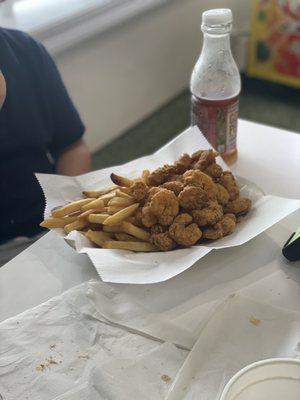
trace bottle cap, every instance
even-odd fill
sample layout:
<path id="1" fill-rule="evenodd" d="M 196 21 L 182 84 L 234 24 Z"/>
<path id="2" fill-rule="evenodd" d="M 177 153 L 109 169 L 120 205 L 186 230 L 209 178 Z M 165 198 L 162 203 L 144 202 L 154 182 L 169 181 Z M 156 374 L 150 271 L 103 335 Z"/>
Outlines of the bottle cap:
<path id="1" fill-rule="evenodd" d="M 231 24 L 232 22 L 232 11 L 229 9 L 223 9 L 219 8 L 221 9 L 211 9 L 204 12 L 203 11 L 202 18 L 202 24 L 207 26 L 224 25 Z"/>

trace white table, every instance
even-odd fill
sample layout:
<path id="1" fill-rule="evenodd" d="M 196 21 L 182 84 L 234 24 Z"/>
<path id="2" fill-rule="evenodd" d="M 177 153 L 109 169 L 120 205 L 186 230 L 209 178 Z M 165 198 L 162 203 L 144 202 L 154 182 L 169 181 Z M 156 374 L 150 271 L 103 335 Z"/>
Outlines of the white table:
<path id="1" fill-rule="evenodd" d="M 204 270 L 211 264 L 207 288 L 204 282 L 199 282 L 199 288 L 195 282 L 192 289 L 198 292 L 203 290 L 203 296 L 212 300 L 238 289 L 245 288 L 245 292 L 257 298 L 293 309 L 298 309 L 300 302 L 300 263 L 288 264 L 281 255 L 280 251 L 282 246 L 292 232 L 299 226 L 300 212 L 298 211 L 244 246 L 230 250 L 210 254 L 202 261 Z M 91 278 L 97 278 L 97 273 L 85 255 L 78 255 L 59 238 L 50 232 L 0 269 L 0 321 L 33 307 L 70 288 Z M 246 121 L 240 119 L 238 137 L 239 158 L 233 169 L 234 173 L 245 177 L 255 182 L 268 193 L 291 198 L 300 198 L 300 135 L 290 132 Z M 150 285 L 148 296 L 152 296 L 158 285 Z M 191 272 L 187 271 L 174 279 L 181 280 Z M 172 286 L 172 280 L 164 283 L 165 289 Z M 138 292 L 145 289 L 135 286 L 131 290 Z M 224 259 L 227 259 L 224 271 Z"/>

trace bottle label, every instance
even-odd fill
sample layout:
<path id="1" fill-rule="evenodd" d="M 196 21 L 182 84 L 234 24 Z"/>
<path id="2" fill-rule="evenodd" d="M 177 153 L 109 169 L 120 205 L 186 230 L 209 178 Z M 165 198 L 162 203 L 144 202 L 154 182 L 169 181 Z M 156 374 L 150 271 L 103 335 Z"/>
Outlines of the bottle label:
<path id="1" fill-rule="evenodd" d="M 213 101 L 204 100 L 193 97 L 192 102 L 192 125 L 197 125 L 206 138 L 219 153 L 227 153 L 236 149 L 237 120 L 238 118 L 238 97 L 229 100 Z"/>

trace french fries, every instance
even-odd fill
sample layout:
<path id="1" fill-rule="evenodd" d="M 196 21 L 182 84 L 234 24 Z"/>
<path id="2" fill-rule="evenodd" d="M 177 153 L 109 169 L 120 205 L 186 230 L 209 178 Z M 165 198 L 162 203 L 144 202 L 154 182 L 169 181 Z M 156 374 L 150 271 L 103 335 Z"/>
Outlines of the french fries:
<path id="1" fill-rule="evenodd" d="M 103 229 L 103 231 L 109 233 L 122 233 L 122 227 L 121 225 L 109 226 L 105 226 L 104 224 Z"/>
<path id="2" fill-rule="evenodd" d="M 126 217 L 126 221 L 132 223 L 134 225 L 139 226 L 139 224 L 135 216 L 131 216 L 127 218 Z"/>
<path id="3" fill-rule="evenodd" d="M 101 199 L 103 202 L 105 206 L 107 206 L 110 200 L 114 198 L 116 196 L 116 192 L 114 191 L 115 192 L 111 192 L 107 194 L 100 196 L 99 199 Z"/>
<path id="4" fill-rule="evenodd" d="M 69 217 L 56 218 L 52 218 L 46 219 L 40 223 L 40 226 L 46 228 L 50 229 L 59 228 L 64 228 L 66 225 L 71 223 L 77 220 L 78 217 L 76 216 L 67 216 Z"/>
<path id="5" fill-rule="evenodd" d="M 70 233 L 72 231 L 76 230 L 80 231 L 88 226 L 88 221 L 87 221 L 83 219 L 79 220 L 79 219 L 69 224 L 64 226 L 64 229 L 66 233 Z"/>
<path id="6" fill-rule="evenodd" d="M 103 224 L 103 222 L 110 216 L 107 214 L 93 214 L 93 213 L 88 216 L 88 221 L 92 223 Z"/>
<path id="7" fill-rule="evenodd" d="M 145 230 L 136 226 L 129 222 L 124 221 L 122 224 L 122 230 L 123 232 L 142 240 L 147 242 L 148 241 L 150 240 L 150 233 Z"/>
<path id="8" fill-rule="evenodd" d="M 132 190 L 128 187 L 120 187 L 120 189 L 119 189 L 121 193 L 127 194 L 130 195 L 131 191 Z"/>
<path id="9" fill-rule="evenodd" d="M 109 226 L 117 225 L 121 223 L 124 220 L 129 217 L 136 211 L 139 206 L 139 203 L 135 203 L 110 216 L 105 220 L 103 224 Z"/>
<path id="10" fill-rule="evenodd" d="M 112 240 L 112 236 L 108 233 L 106 233 L 102 231 L 98 231 L 88 230 L 85 234 L 86 237 L 91 241 L 97 245 L 101 247 L 103 247 L 104 243 L 108 241 Z"/>
<path id="11" fill-rule="evenodd" d="M 108 241 L 103 244 L 103 248 L 110 249 L 115 249 L 130 250 L 136 252 L 150 252 L 157 251 L 157 249 L 152 245 L 150 243 L 138 241 L 135 242 L 131 241 Z"/>
<path id="12" fill-rule="evenodd" d="M 113 173 L 110 176 L 113 183 L 114 183 L 118 186 L 122 186 L 129 187 L 133 184 L 133 180 L 117 175 Z"/>
<path id="13" fill-rule="evenodd" d="M 116 186 L 113 186 L 113 187 L 106 189 L 98 191 L 84 191 L 82 192 L 84 196 L 86 196 L 88 198 L 97 198 L 101 196 L 109 193 L 116 189 Z"/>
<path id="14" fill-rule="evenodd" d="M 104 206 L 104 202 L 101 198 L 101 197 L 97 199 L 90 202 L 86 204 L 81 207 L 82 210 L 85 211 L 92 209 L 99 209 L 99 211 L 103 210 Z"/>
<path id="15" fill-rule="evenodd" d="M 110 206 L 114 206 L 119 207 L 123 206 L 125 207 L 130 205 L 134 203 L 135 202 L 133 198 L 127 197 L 115 197 L 109 201 L 108 205 Z"/>
<path id="16" fill-rule="evenodd" d="M 116 192 L 116 196 L 119 197 L 133 199 L 133 197 L 123 191 L 122 191 L 118 189 Z"/>
<path id="17" fill-rule="evenodd" d="M 81 207 L 93 201 L 93 199 L 89 198 L 88 199 L 84 199 L 72 202 L 60 208 L 56 209 L 52 211 L 52 216 L 56 218 L 60 218 L 79 210 L 81 210 Z"/>
<path id="18" fill-rule="evenodd" d="M 125 233 L 119 232 L 121 233 L 115 233 L 114 235 L 117 240 L 122 241 L 136 241 L 138 240 L 134 237 Z"/>
<path id="19" fill-rule="evenodd" d="M 114 214 L 124 209 L 124 207 L 120 206 L 122 207 L 113 206 L 109 206 L 107 210 L 110 215 Z"/>
<path id="20" fill-rule="evenodd" d="M 87 219 L 88 221 L 88 216 L 93 213 L 96 213 L 97 211 L 93 209 L 85 211 L 83 213 L 79 214 L 77 218 L 80 220 L 83 219 Z"/>
<path id="21" fill-rule="evenodd" d="M 150 174 L 150 171 L 148 170 L 143 170 L 142 175 L 141 177 L 143 182 L 146 183 L 147 183 L 147 179 Z"/>

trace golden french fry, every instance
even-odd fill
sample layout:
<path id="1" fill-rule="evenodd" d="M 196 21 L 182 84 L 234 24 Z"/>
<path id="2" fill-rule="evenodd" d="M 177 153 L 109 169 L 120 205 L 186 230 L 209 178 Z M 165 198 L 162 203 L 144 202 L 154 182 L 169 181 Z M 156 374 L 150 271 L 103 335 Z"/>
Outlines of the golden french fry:
<path id="1" fill-rule="evenodd" d="M 87 204 L 83 205 L 81 209 L 83 210 L 81 211 L 86 211 L 92 209 L 98 209 L 100 210 L 104 208 L 104 201 L 100 198 L 97 199 L 92 201 Z"/>
<path id="2" fill-rule="evenodd" d="M 113 183 L 114 183 L 119 186 L 122 186 L 129 187 L 133 184 L 133 180 L 117 175 L 113 173 L 110 176 Z"/>
<path id="3" fill-rule="evenodd" d="M 94 200 L 90 198 L 87 199 L 83 199 L 69 203 L 62 207 L 54 210 L 52 212 L 52 216 L 56 218 L 64 217 L 65 216 L 81 209 L 81 207 L 87 204 Z"/>
<path id="4" fill-rule="evenodd" d="M 81 192 L 84 193 L 82 194 L 89 198 L 97 198 L 101 196 L 109 193 L 115 190 L 116 186 L 114 186 L 107 189 L 102 190 L 90 191 L 85 191 Z"/>
<path id="5" fill-rule="evenodd" d="M 122 227 L 121 225 L 111 226 L 106 226 L 104 225 L 103 227 L 103 231 L 109 233 L 121 233 L 122 231 Z"/>
<path id="6" fill-rule="evenodd" d="M 103 222 L 110 216 L 107 214 L 93 214 L 95 213 L 91 214 L 88 217 L 89 222 L 94 223 L 103 224 Z"/>
<path id="7" fill-rule="evenodd" d="M 124 192 L 122 192 L 119 188 L 116 192 L 116 196 L 118 197 L 125 198 L 133 199 L 134 198 L 130 195 Z"/>
<path id="8" fill-rule="evenodd" d="M 108 241 L 103 244 L 103 248 L 112 249 L 118 249 L 129 250 L 137 252 L 148 252 L 157 251 L 157 250 L 152 244 L 145 242 L 135 241 L 137 242 L 127 241 Z"/>
<path id="9" fill-rule="evenodd" d="M 130 216 L 136 211 L 139 206 L 139 203 L 136 203 L 131 205 L 112 215 L 105 220 L 104 225 L 110 225 L 108 226 L 117 225 L 121 223 L 121 222 Z"/>
<path id="10" fill-rule="evenodd" d="M 56 218 L 52 218 L 46 219 L 40 223 L 40 226 L 46 228 L 51 229 L 58 228 L 62 228 L 66 225 L 71 223 L 77 220 L 79 218 L 76 216 L 66 216 L 68 217 Z"/>
<path id="11" fill-rule="evenodd" d="M 82 191 L 82 193 L 85 197 L 90 198 L 99 198 L 97 197 L 101 196 L 101 191 Z"/>
<path id="12" fill-rule="evenodd" d="M 147 179 L 150 174 L 150 171 L 148 170 L 143 170 L 142 175 L 141 177 L 143 182 L 146 183 L 147 183 Z"/>
<path id="13" fill-rule="evenodd" d="M 119 197 L 115 197 L 109 201 L 108 205 L 110 206 L 114 206 L 119 207 L 124 206 L 122 207 L 128 206 L 134 203 L 135 202 L 133 198 L 125 198 Z"/>
<path id="14" fill-rule="evenodd" d="M 122 228 L 123 232 L 133 236 L 144 241 L 149 241 L 150 237 L 150 235 L 147 231 L 136 226 L 129 222 L 124 221 L 122 224 Z"/>
<path id="15" fill-rule="evenodd" d="M 126 207 L 120 206 L 121 207 L 113 206 L 109 206 L 108 208 L 108 212 L 111 216 L 112 215 L 124 209 Z"/>
<path id="16" fill-rule="evenodd" d="M 97 210 L 93 209 L 85 211 L 82 213 L 77 217 L 79 220 L 84 219 L 88 220 L 88 216 L 91 214 L 93 214 L 97 213 Z"/>
<path id="17" fill-rule="evenodd" d="M 137 238 L 130 235 L 126 233 L 121 232 L 119 233 L 115 233 L 115 236 L 118 241 L 137 241 Z"/>
<path id="18" fill-rule="evenodd" d="M 106 207 L 108 203 L 112 198 L 114 198 L 116 196 L 116 192 L 114 191 L 99 197 L 103 202 Z"/>
<path id="19" fill-rule="evenodd" d="M 82 219 L 81 220 L 77 220 L 69 224 L 65 225 L 64 229 L 66 233 L 70 233 L 72 231 L 77 230 L 79 231 L 83 229 L 88 226 L 88 222 L 86 220 Z"/>
<path id="20" fill-rule="evenodd" d="M 110 241 L 112 238 L 113 237 L 109 234 L 102 231 L 98 231 L 88 230 L 85 235 L 89 240 L 101 247 L 103 246 L 103 245 L 106 241 Z"/>
<path id="21" fill-rule="evenodd" d="M 120 187 L 119 190 L 120 192 L 130 195 L 131 191 L 132 190 L 128 187 Z"/>

